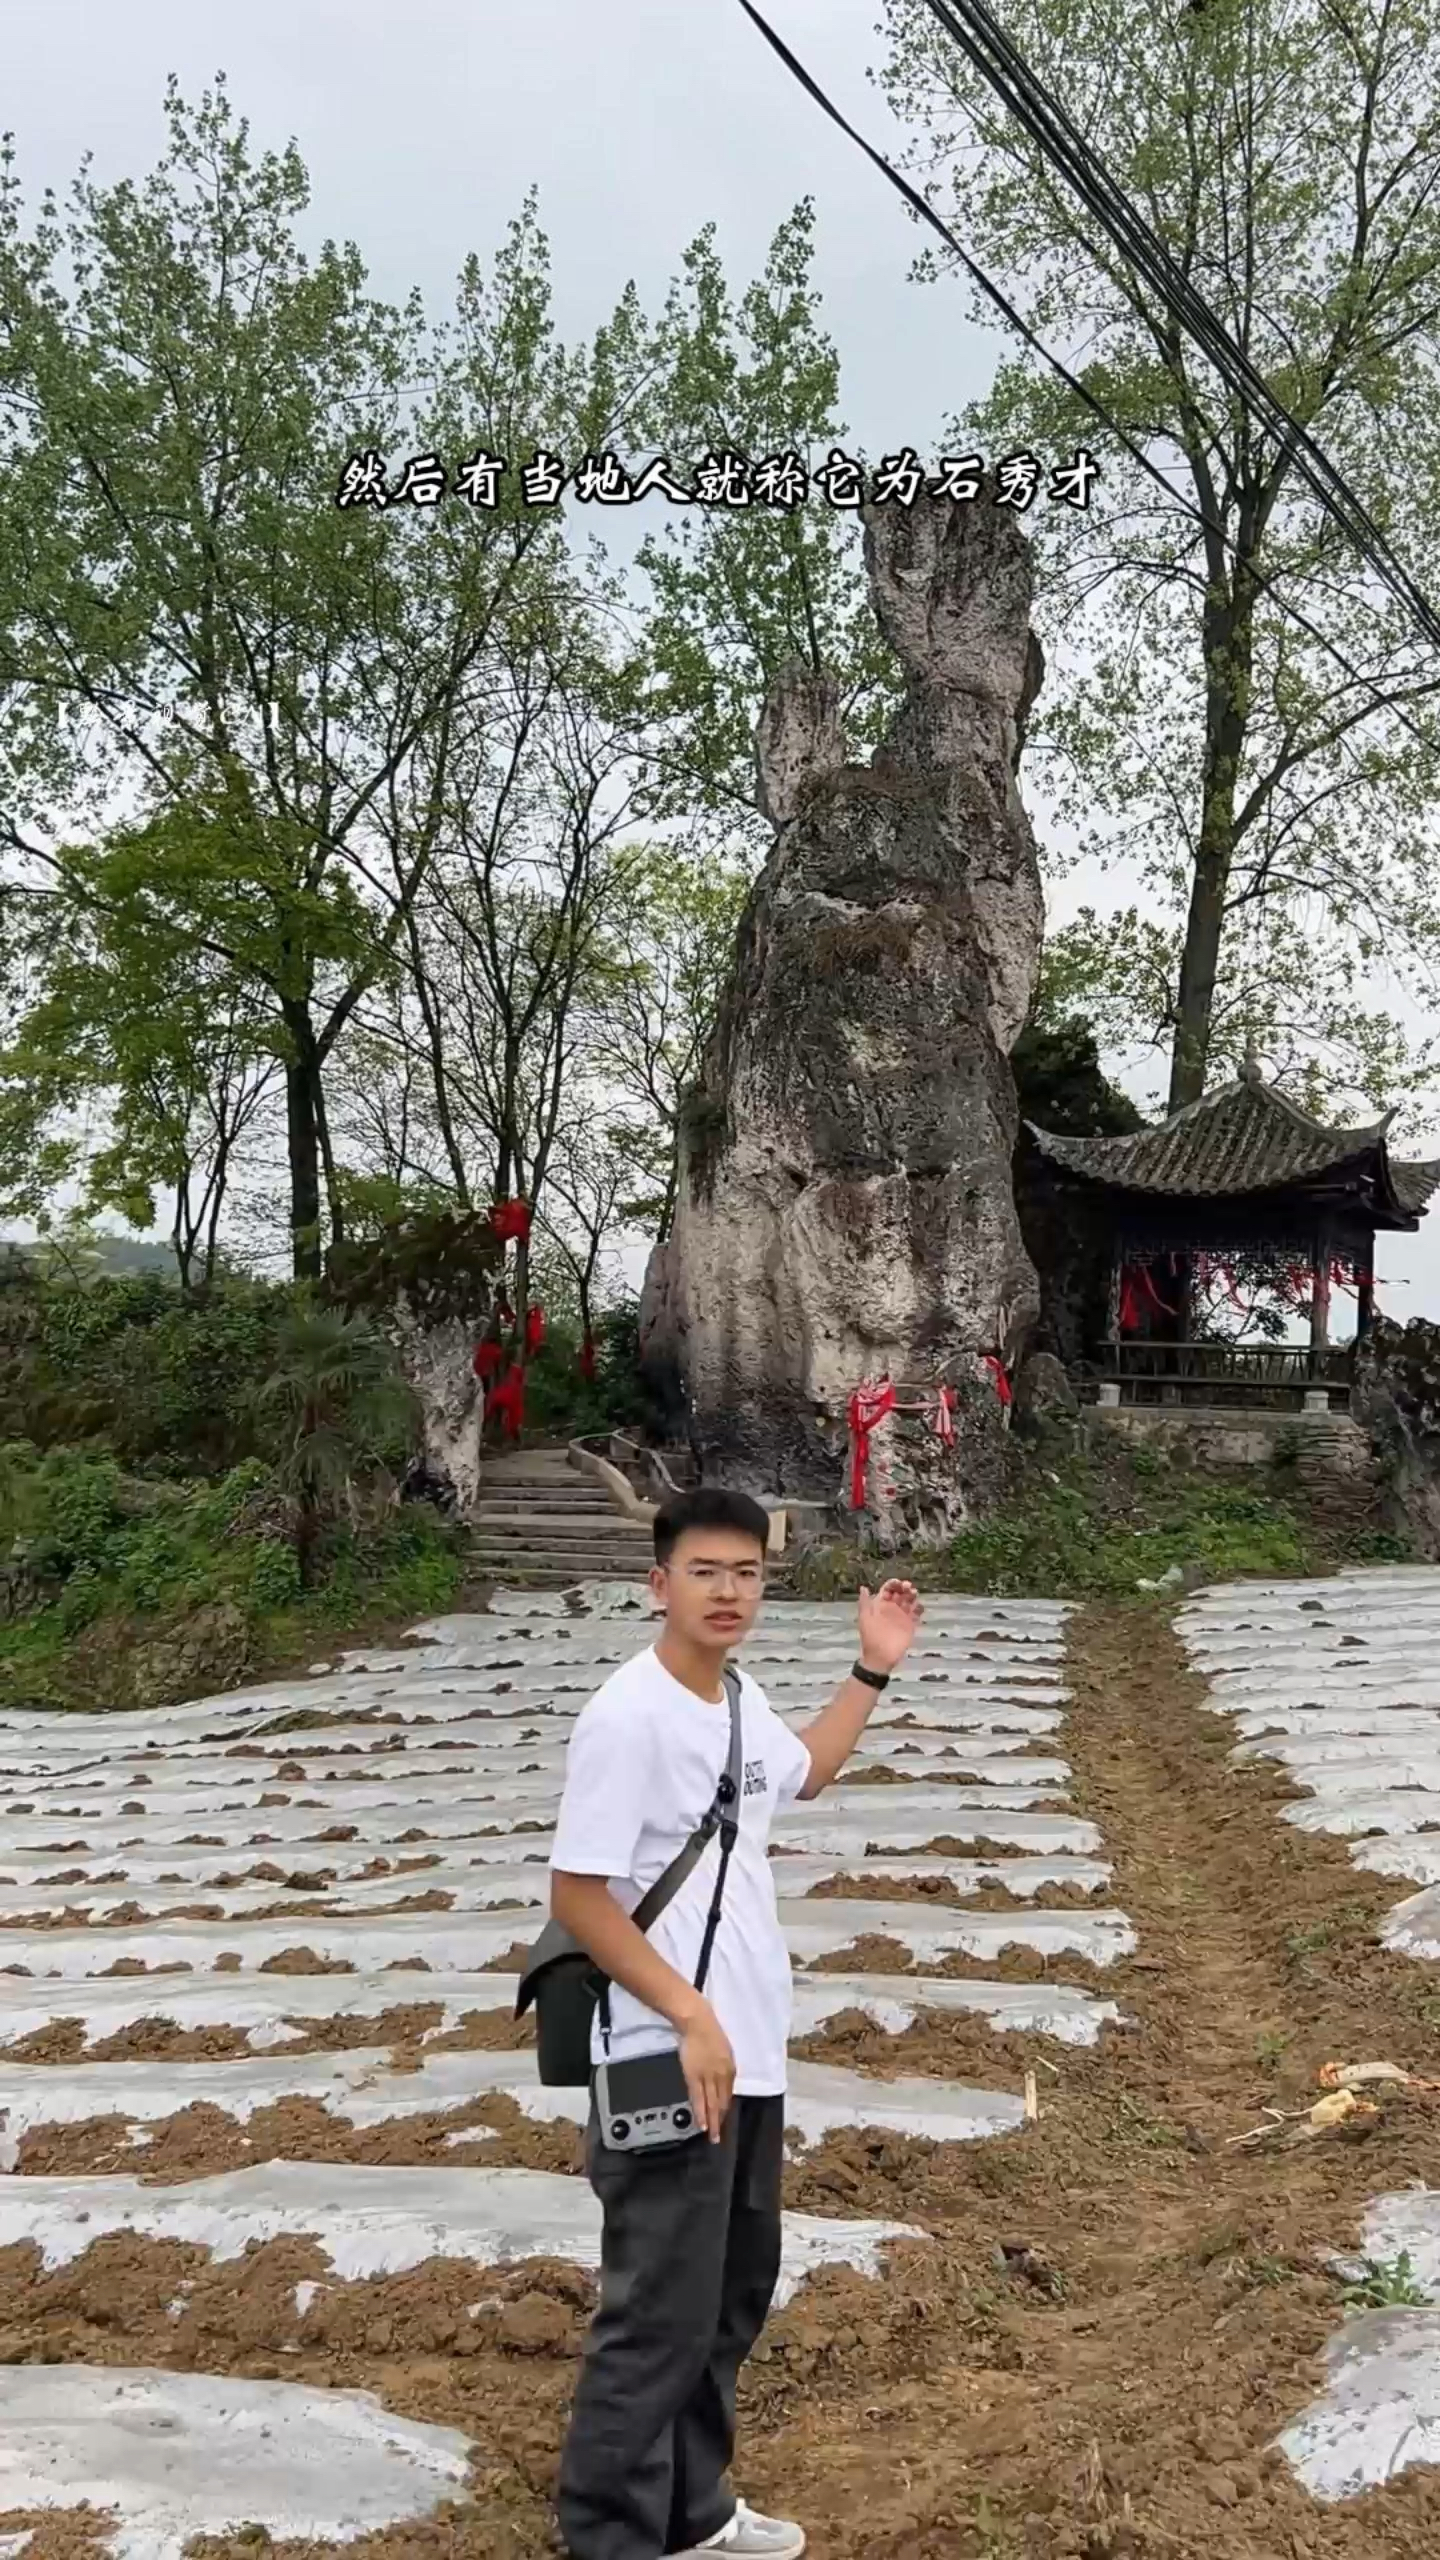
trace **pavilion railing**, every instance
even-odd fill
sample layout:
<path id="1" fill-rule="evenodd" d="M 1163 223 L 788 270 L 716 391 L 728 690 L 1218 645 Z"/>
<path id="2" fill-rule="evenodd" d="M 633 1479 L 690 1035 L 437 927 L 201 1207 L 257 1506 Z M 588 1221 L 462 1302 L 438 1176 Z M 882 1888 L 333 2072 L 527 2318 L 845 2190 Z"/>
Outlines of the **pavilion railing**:
<path id="1" fill-rule="evenodd" d="M 1139 1340 L 1108 1344 L 1094 1372 L 1100 1382 L 1119 1385 L 1122 1401 L 1208 1402 L 1261 1405 L 1298 1405 L 1305 1392 L 1318 1387 L 1349 1391 L 1354 1348 L 1347 1344 L 1314 1351 L 1309 1346 Z"/>

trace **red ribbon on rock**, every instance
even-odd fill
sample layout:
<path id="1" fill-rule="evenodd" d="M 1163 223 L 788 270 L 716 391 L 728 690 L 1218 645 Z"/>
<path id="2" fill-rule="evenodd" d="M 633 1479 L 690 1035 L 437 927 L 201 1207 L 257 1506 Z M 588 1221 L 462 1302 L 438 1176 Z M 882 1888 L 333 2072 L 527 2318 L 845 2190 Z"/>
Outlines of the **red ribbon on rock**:
<path id="1" fill-rule="evenodd" d="M 932 1426 L 936 1435 L 946 1448 L 954 1447 L 956 1434 L 954 1415 L 957 1400 L 956 1389 L 943 1383 L 938 1390 L 936 1411 Z"/>
<path id="2" fill-rule="evenodd" d="M 533 1357 L 544 1343 L 546 1331 L 546 1320 L 543 1307 L 538 1304 L 532 1304 L 527 1311 L 524 1333 L 526 1356 Z"/>
<path id="3" fill-rule="evenodd" d="M 847 1410 L 852 1445 L 850 1509 L 859 1510 L 865 1508 L 870 1439 L 877 1426 L 897 1405 L 896 1389 L 888 1376 L 875 1384 L 863 1383 L 852 1395 Z"/>
<path id="4" fill-rule="evenodd" d="M 528 1243 L 531 1231 L 532 1213 L 529 1205 L 522 1199 L 505 1199 L 495 1203 L 490 1210 L 490 1222 L 494 1233 L 501 1242 L 515 1241 L 521 1244 Z"/>
<path id="5" fill-rule="evenodd" d="M 489 1389 L 486 1401 L 485 1421 L 498 1420 L 508 1436 L 518 1440 L 523 1426 L 525 1380 L 523 1368 L 513 1360 L 504 1377 L 496 1380 Z"/>
<path id="6" fill-rule="evenodd" d="M 1001 1357 L 995 1353 L 984 1353 L 982 1358 L 992 1377 L 997 1395 L 1002 1406 L 1008 1408 L 1012 1401 L 1012 1390 L 1010 1378 Z"/>
<path id="7" fill-rule="evenodd" d="M 473 1373 L 484 1383 L 494 1376 L 499 1369 L 505 1356 L 500 1341 L 492 1337 L 485 1337 L 476 1347 L 473 1357 Z"/>

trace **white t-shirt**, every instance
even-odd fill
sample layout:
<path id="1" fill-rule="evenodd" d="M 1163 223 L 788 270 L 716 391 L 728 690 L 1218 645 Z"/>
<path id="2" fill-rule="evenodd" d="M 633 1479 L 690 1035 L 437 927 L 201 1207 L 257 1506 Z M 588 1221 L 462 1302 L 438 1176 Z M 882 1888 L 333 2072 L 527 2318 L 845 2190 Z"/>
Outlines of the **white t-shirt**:
<path id="1" fill-rule="evenodd" d="M 627 1913 L 668 1866 L 709 1811 L 730 1755 L 728 1702 L 708 1703 L 670 1675 L 651 1648 L 617 1670 L 584 1706 L 571 1737 L 550 1866 L 564 1872 L 604 1877 Z M 743 1776 L 739 1822 L 705 1989 L 735 2053 L 737 2095 L 784 2094 L 792 1996 L 790 1958 L 778 1920 L 768 1841 L 773 1815 L 794 1800 L 811 1770 L 807 1747 L 774 1712 L 756 1682 L 741 1672 Z M 682 1976 L 694 1980 L 721 1853 L 718 1834 L 647 1934 L 650 1943 Z M 674 2049 L 679 2039 L 663 2018 L 611 1984 L 611 2062 Z M 597 2021 L 591 2059 L 604 2059 Z"/>

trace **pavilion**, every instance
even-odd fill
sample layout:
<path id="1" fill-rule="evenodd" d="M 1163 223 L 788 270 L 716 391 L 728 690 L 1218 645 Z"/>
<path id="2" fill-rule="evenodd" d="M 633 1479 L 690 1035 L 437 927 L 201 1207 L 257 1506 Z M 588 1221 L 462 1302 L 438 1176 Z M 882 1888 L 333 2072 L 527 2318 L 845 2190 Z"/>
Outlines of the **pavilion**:
<path id="1" fill-rule="evenodd" d="M 1440 1163 L 1396 1160 L 1386 1142 L 1393 1113 L 1363 1128 L 1332 1128 L 1314 1119 L 1272 1087 L 1248 1061 L 1239 1078 L 1157 1124 L 1120 1136 L 1058 1136 L 1027 1124 L 1032 1176 L 1049 1195 L 1049 1231 L 1064 1236 L 1071 1269 L 1086 1268 L 1091 1284 L 1072 1291 L 1062 1355 L 1104 1402 L 1293 1404 L 1337 1390 L 1347 1397 L 1355 1350 L 1374 1318 L 1374 1240 L 1379 1233 L 1415 1232 L 1440 1180 Z M 1237 1339 L 1259 1299 L 1275 1308 L 1309 1313 L 1309 1344 Z M 1355 1339 L 1338 1345 L 1331 1337 L 1334 1291 L 1355 1292 Z"/>

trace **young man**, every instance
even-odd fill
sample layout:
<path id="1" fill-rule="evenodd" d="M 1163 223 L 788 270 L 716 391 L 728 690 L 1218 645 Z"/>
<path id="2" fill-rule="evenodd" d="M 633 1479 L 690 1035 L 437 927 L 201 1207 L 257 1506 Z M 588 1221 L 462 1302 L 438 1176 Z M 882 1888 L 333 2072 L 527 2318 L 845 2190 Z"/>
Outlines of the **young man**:
<path id="1" fill-rule="evenodd" d="M 576 1720 L 552 1857 L 552 1916 L 582 1944 L 611 1984 L 610 2064 L 677 2049 L 702 2137 L 628 2155 L 604 2147 L 591 2112 L 586 2166 L 604 2213 L 601 2299 L 585 2355 L 560 2473 L 559 2520 L 570 2560 L 645 2560 L 704 2551 L 792 2560 L 806 2549 L 801 2528 L 754 2513 L 728 2489 L 738 2372 L 764 2326 L 780 2264 L 784 2109 L 792 1969 L 778 1918 L 768 1838 L 776 1811 L 822 1792 L 850 1757 L 884 1685 L 911 1645 L 921 1614 L 914 1587 L 896 1580 L 860 1594 L 858 1663 L 824 1711 L 799 1734 L 779 1719 L 754 1681 L 741 1673 L 743 1778 L 736 1836 L 703 1995 L 694 1982 L 715 1884 L 720 1844 L 715 1840 L 646 1935 L 628 1915 L 712 1808 L 729 1759 L 730 1721 L 722 1674 L 728 1655 L 752 1627 L 762 1598 L 768 1517 L 749 1497 L 714 1487 L 676 1497 L 657 1513 L 651 1591 L 665 1618 L 659 1640 L 611 1676 Z"/>

